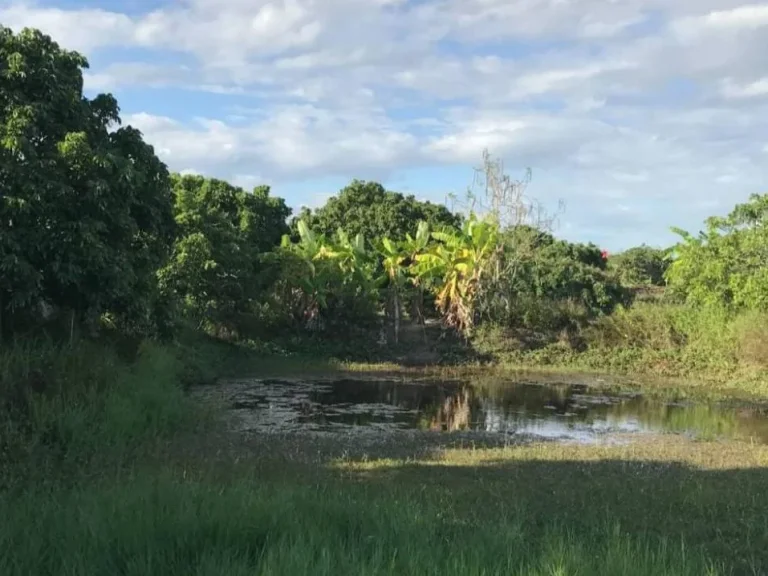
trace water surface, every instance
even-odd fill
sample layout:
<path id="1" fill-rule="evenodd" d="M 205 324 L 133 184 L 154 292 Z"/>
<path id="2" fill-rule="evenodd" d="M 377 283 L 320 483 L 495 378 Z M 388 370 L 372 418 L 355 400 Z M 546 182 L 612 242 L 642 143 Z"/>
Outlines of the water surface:
<path id="1" fill-rule="evenodd" d="M 233 416 L 232 424 L 235 429 L 265 432 L 315 431 L 426 430 L 447 432 L 466 431 L 590 442 L 616 434 L 677 433 L 697 438 L 747 438 L 768 444 L 768 409 L 764 406 L 738 406 L 716 403 L 675 402 L 648 398 L 639 393 L 609 391 L 580 384 L 547 384 L 516 382 L 488 387 L 479 387 L 457 382 L 410 382 L 399 380 L 340 379 L 323 381 L 242 379 L 228 381 L 207 392 L 220 395 Z"/>

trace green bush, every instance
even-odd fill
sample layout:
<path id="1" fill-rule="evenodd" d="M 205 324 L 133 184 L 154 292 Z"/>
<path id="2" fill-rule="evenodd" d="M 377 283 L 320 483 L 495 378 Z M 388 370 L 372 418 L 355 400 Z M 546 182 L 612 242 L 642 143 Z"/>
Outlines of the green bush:
<path id="1" fill-rule="evenodd" d="M 764 265 L 768 259 L 768 195 L 755 195 L 746 203 L 738 205 L 726 218 L 714 217 L 707 220 L 707 230 L 696 236 L 675 228 L 683 240 L 674 248 L 674 258 L 666 275 L 670 290 L 689 303 L 696 306 L 726 307 L 736 310 L 768 310 L 768 268 Z"/>
<path id="2" fill-rule="evenodd" d="M 573 331 L 583 327 L 592 319 L 608 314 L 619 304 L 628 304 L 631 296 L 608 271 L 600 250 L 592 244 L 576 244 L 556 239 L 551 235 L 530 227 L 518 227 L 504 232 L 504 252 L 496 274 L 487 275 L 480 303 L 481 317 L 487 323 L 510 327 L 554 333 L 564 330 Z"/>

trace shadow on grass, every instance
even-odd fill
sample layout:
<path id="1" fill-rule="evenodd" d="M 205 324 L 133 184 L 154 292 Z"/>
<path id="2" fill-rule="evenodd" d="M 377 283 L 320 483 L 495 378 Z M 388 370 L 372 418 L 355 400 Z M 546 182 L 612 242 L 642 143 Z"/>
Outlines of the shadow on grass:
<path id="1" fill-rule="evenodd" d="M 224 475 L 220 469 L 207 471 L 139 469 L 122 478 L 68 490 L 27 492 L 10 498 L 0 494 L 0 544 L 7 552 L 0 560 L 2 574 L 205 574 L 376 575 L 383 574 L 500 575 L 541 576 L 581 574 L 613 576 L 764 574 L 768 566 L 768 526 L 764 507 L 768 473 L 764 467 L 707 471 L 677 463 L 627 460 L 573 461 L 548 459 L 512 461 L 493 457 L 472 464 L 367 462 L 343 465 L 341 471 L 320 467 L 260 470 L 247 463 L 235 465 Z"/>
<path id="2" fill-rule="evenodd" d="M 544 442 L 505 446 L 495 437 L 464 437 L 460 434 L 403 433 L 386 438 L 369 435 L 258 435 L 238 443 L 231 453 L 220 452 L 218 459 L 199 451 L 200 466 L 212 470 L 217 482 L 229 483 L 252 473 L 262 485 L 306 487 L 322 492 L 331 488 L 361 507 L 403 507 L 438 522 L 448 518 L 468 530 L 507 531 L 513 522 L 533 542 L 544 541 L 552 529 L 588 541 L 593 535 L 617 524 L 632 541 L 664 542 L 695 558 L 706 558 L 728 568 L 725 573 L 756 575 L 768 573 L 768 447 L 741 442 L 694 442 L 674 435 L 648 438 L 645 442 L 627 444 L 579 445 Z M 459 548 L 463 546 L 460 533 L 450 534 Z M 307 511 L 306 522 L 320 522 L 311 512 Z"/>
<path id="3" fill-rule="evenodd" d="M 553 524 L 575 534 L 592 534 L 597 526 L 618 524 L 623 531 L 635 537 L 651 537 L 674 543 L 685 542 L 689 553 L 709 558 L 728 567 L 738 574 L 768 574 L 768 467 L 709 470 L 679 462 L 647 459 L 632 460 L 614 459 L 593 460 L 571 459 L 555 445 L 550 448 L 522 448 L 516 455 L 514 450 L 506 457 L 490 457 L 479 462 L 451 462 L 450 455 L 447 461 L 425 462 L 382 461 L 350 462 L 340 465 L 344 477 L 350 481 L 365 484 L 371 492 L 397 494 L 410 491 L 422 493 L 426 499 L 443 503 L 445 514 L 478 522 L 484 519 L 491 523 L 505 517 L 523 518 L 523 531 L 543 537 Z M 593 449 L 585 448 L 582 455 L 587 458 Z"/>

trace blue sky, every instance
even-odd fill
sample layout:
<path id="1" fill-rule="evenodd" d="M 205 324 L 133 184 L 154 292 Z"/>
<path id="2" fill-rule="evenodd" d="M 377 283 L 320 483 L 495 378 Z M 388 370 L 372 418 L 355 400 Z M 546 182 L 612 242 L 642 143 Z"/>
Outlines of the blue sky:
<path id="1" fill-rule="evenodd" d="M 528 194 L 551 209 L 566 201 L 555 233 L 576 240 L 592 240 L 613 251 L 644 242 L 656 245 L 671 243 L 670 225 L 697 230 L 708 215 L 724 213 L 751 194 L 768 192 L 768 3 L 733 0 L 223 0 L 46 0 L 34 1 L 0 0 L 0 23 L 9 27 L 38 26 L 66 47 L 84 52 L 92 65 L 85 75 L 87 93 L 113 92 L 120 102 L 124 122 L 138 127 L 171 169 L 223 177 L 246 187 L 267 183 L 293 206 L 321 204 L 352 178 L 376 179 L 395 189 L 437 202 L 467 189 L 485 148 L 504 160 L 509 174 L 521 177 L 528 166 L 534 171 Z"/>

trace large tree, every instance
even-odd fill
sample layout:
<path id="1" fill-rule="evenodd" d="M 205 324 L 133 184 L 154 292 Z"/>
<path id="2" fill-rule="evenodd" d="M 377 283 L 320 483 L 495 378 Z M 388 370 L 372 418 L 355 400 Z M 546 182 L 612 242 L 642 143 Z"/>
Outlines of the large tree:
<path id="1" fill-rule="evenodd" d="M 384 237 L 399 239 L 404 238 L 406 233 L 415 234 L 419 221 L 425 221 L 434 226 L 447 225 L 457 227 L 461 225 L 461 217 L 450 212 L 445 206 L 428 202 L 416 200 L 414 196 L 388 191 L 380 183 L 354 180 L 321 208 L 311 211 L 304 209 L 296 220 L 304 220 L 313 231 L 330 237 L 340 228 L 352 237 L 362 234 L 366 241 L 371 242 Z"/>
<path id="2" fill-rule="evenodd" d="M 100 95 L 92 99 L 84 97 L 82 70 L 88 66 L 86 59 L 76 52 L 64 50 L 49 37 L 36 30 L 25 29 L 15 35 L 10 29 L 0 27 L 0 264 L 0 312 L 28 311 L 41 301 L 73 311 L 73 316 L 111 311 L 143 322 L 147 320 L 157 267 L 162 263 L 174 232 L 167 170 L 138 131 L 130 127 L 121 127 L 117 101 L 110 95 Z"/>
<path id="3" fill-rule="evenodd" d="M 277 246 L 288 231 L 286 221 L 291 212 L 282 199 L 270 196 L 270 189 L 265 186 L 257 187 L 250 193 L 225 181 L 190 175 L 172 175 L 175 204 L 175 216 L 178 232 L 170 262 L 160 273 L 163 289 L 183 301 L 186 312 L 197 321 L 227 324 L 231 325 L 240 313 L 247 312 L 258 293 L 261 254 Z"/>

